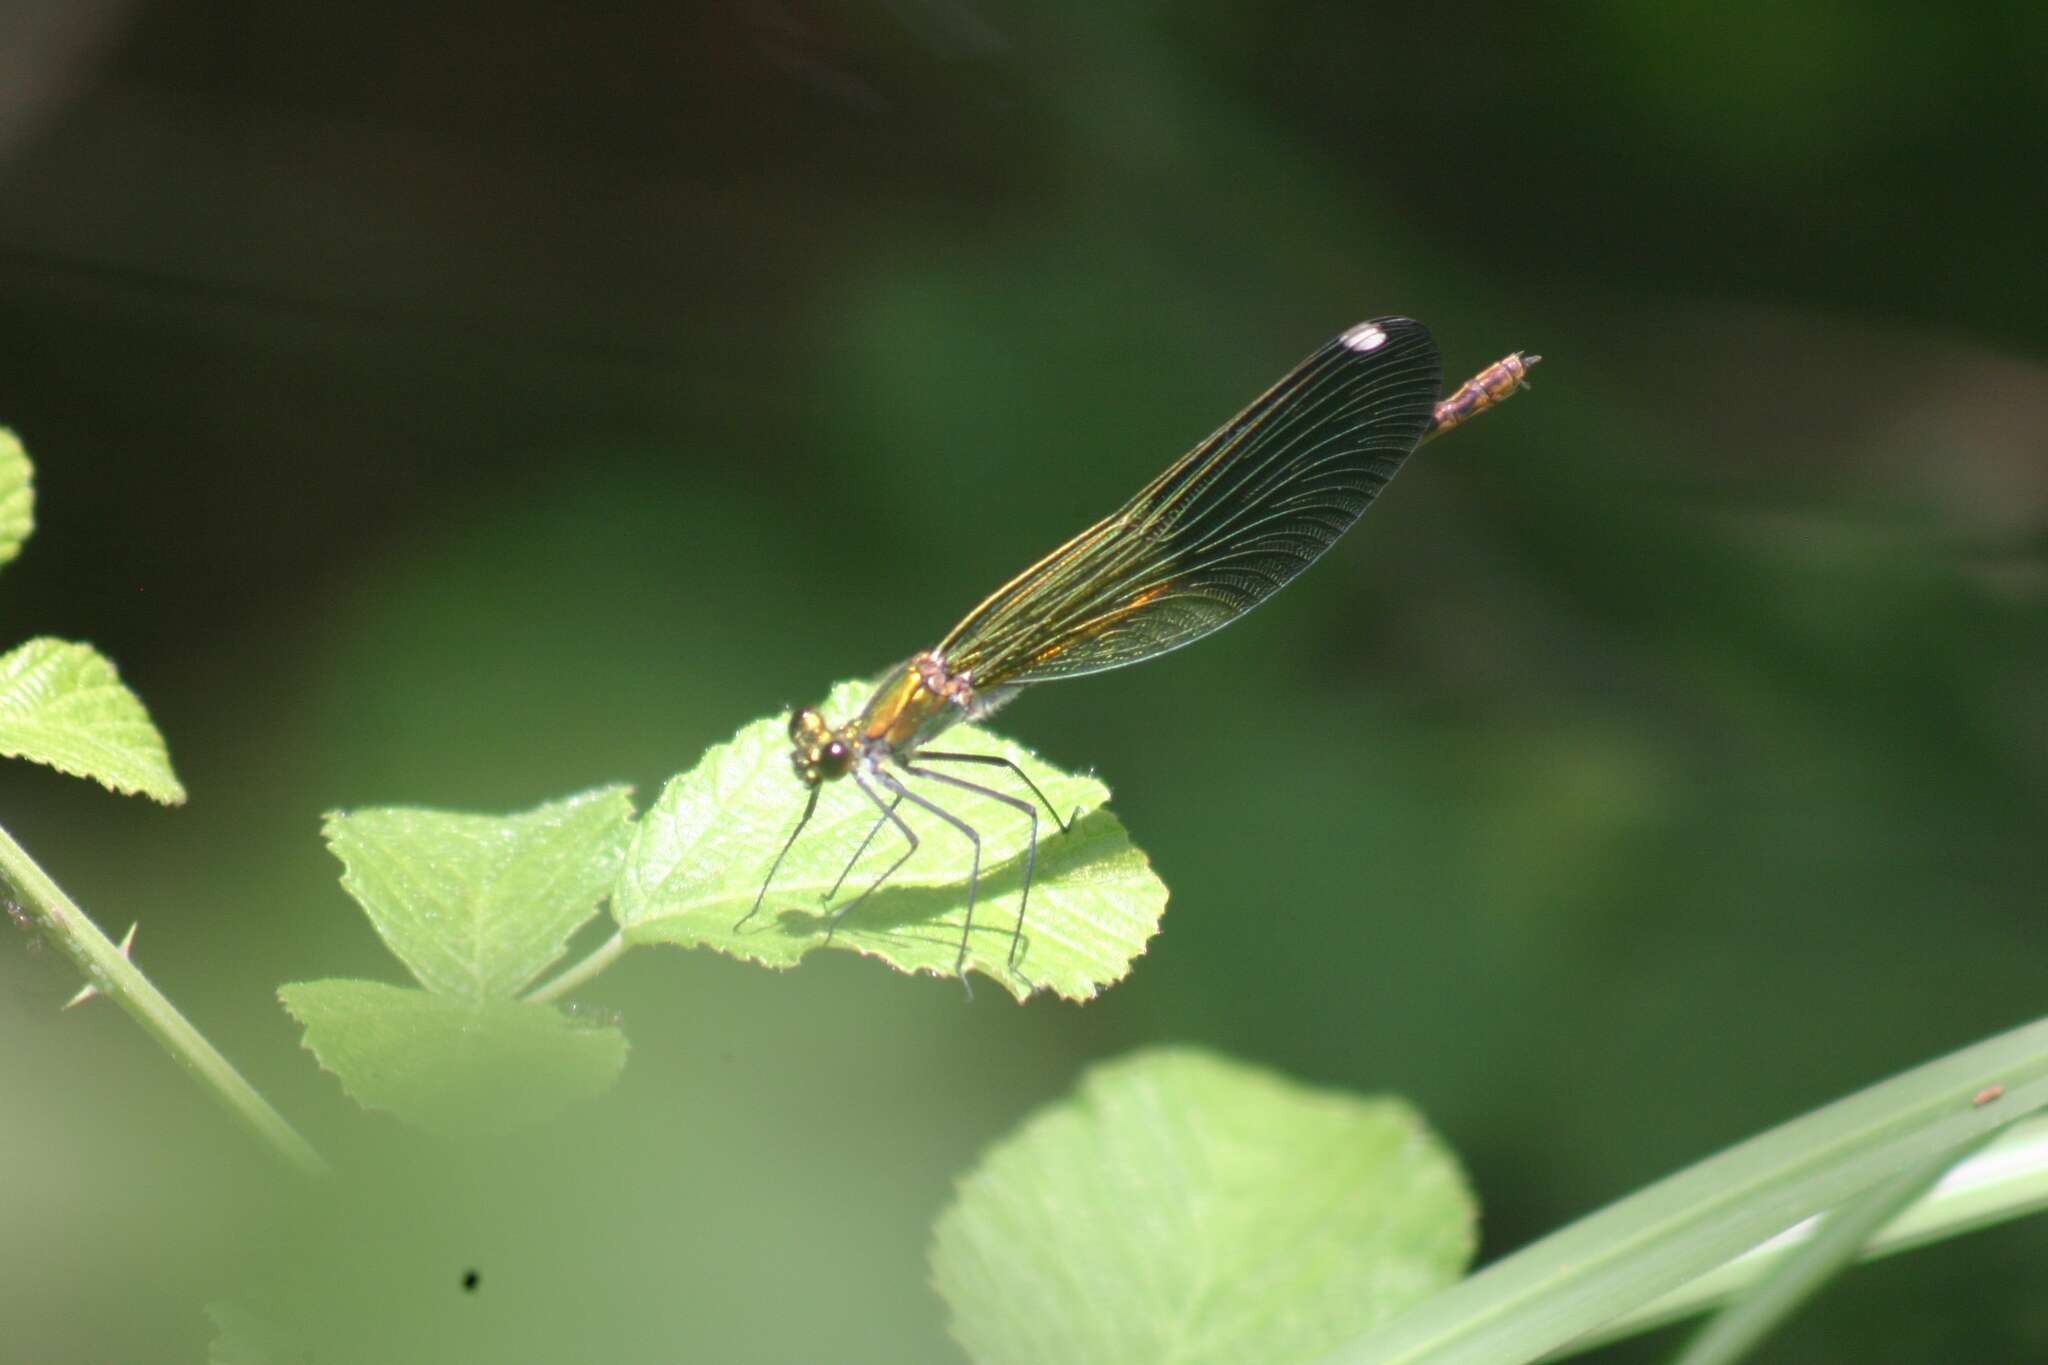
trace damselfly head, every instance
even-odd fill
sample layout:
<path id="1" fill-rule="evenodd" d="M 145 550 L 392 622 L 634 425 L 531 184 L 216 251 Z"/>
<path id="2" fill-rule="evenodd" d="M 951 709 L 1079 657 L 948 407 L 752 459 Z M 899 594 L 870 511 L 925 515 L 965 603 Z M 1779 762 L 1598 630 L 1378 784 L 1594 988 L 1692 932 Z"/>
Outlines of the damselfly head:
<path id="1" fill-rule="evenodd" d="M 843 777 L 850 769 L 854 758 L 853 748 L 845 738 L 835 733 L 815 708 L 802 708 L 791 715 L 789 732 L 793 747 L 791 758 L 794 771 L 806 785 L 814 787 L 825 781 Z"/>

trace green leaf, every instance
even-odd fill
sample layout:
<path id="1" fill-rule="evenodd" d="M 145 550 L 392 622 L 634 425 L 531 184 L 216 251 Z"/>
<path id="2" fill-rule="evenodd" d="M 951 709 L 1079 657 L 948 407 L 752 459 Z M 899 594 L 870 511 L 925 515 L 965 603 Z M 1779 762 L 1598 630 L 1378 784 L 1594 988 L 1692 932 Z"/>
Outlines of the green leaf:
<path id="1" fill-rule="evenodd" d="M 0 756 L 25 758 L 101 784 L 126 795 L 139 793 L 166 804 L 183 803 L 186 794 L 172 771 L 165 745 L 140 701 L 120 681 L 113 665 L 88 645 L 38 637 L 0 657 Z"/>
<path id="2" fill-rule="evenodd" d="M 1875 1186 L 1819 1220 L 1815 1232 L 1787 1254 L 1765 1277 L 1702 1328 L 1673 1361 L 1673 1365 L 1731 1365 L 1749 1357 L 1788 1317 L 1857 1259 L 1879 1231 L 1914 1204 L 1987 1139 L 1978 1137 L 1961 1149 L 1941 1152 Z"/>
<path id="3" fill-rule="evenodd" d="M 436 993 L 468 1001 L 509 1000 L 561 956 L 572 933 L 591 918 L 615 879 L 633 814 L 629 788 L 612 785 L 512 816 L 499 817 L 410 808 L 379 808 L 328 815 L 323 834 L 345 868 L 342 884 L 364 909 L 380 936 L 423 986 Z"/>
<path id="4" fill-rule="evenodd" d="M 445 1137 L 457 1138 L 502 1132 L 547 1118 L 610 1087 L 623 1067 L 628 1046 L 621 1030 L 574 1022 L 551 1007 L 503 1001 L 469 1002 L 361 979 L 289 983 L 278 991 L 285 1008 L 304 1026 L 304 1044 L 362 1107 L 387 1110 L 403 1121 Z"/>
<path id="5" fill-rule="evenodd" d="M 779 718 L 755 722 L 670 783 L 636 829 L 613 902 L 613 914 L 630 941 L 705 946 L 771 967 L 787 968 L 824 943 L 827 913 L 823 900 L 878 819 L 877 809 L 850 780 L 825 784 L 815 816 L 779 871 L 759 914 L 737 930 L 803 807 L 806 792 L 791 772 L 786 721 Z M 970 725 L 946 731 L 945 750 L 1003 755 L 1027 771 L 1059 812 L 1084 816 L 1064 836 L 1042 809 L 1020 980 L 1006 965 L 1020 904 L 1030 821 L 1017 810 L 986 798 L 929 783 L 915 785 L 981 832 L 983 855 L 968 964 L 1024 999 L 1035 986 L 1081 1001 L 1124 975 L 1158 926 L 1167 891 L 1113 816 L 1098 809 L 1109 795 L 1102 782 L 1053 770 L 1025 748 Z M 831 946 L 875 956 L 902 970 L 952 974 L 962 928 L 970 849 L 959 832 L 906 803 L 899 811 L 923 843 L 882 889 L 839 922 Z M 840 906 L 879 877 L 903 849 L 899 834 L 885 827 L 867 848 L 833 904 Z M 872 688 L 849 682 L 834 689 L 825 711 L 834 718 L 858 713 Z M 994 768 L 967 774 L 970 780 L 1032 800 L 1015 775 Z"/>
<path id="6" fill-rule="evenodd" d="M 1874 1235 L 1860 1250 L 1865 1260 L 1892 1255 L 2000 1223 L 2048 1212 L 2048 1122 L 2036 1116 L 1998 1133 L 1989 1146 L 1948 1169 L 1933 1189 Z M 1782 1267 L 1804 1258 L 1805 1250 L 1834 1218 L 1812 1217 L 1665 1295 L 1641 1305 L 1574 1342 L 1574 1350 L 1637 1334 L 1746 1293 L 1781 1274 Z M 1857 1209 L 1884 1197 L 1888 1187 L 1882 1184 L 1844 1208 Z M 1942 1152 L 1935 1158 L 1945 1163 L 1952 1153 Z M 1911 1176 L 1907 1174 L 1892 1178 L 1902 1183 Z"/>
<path id="7" fill-rule="evenodd" d="M 1960 1147 L 2048 1103 L 2048 1021 L 2039 1021 L 1931 1062 L 1711 1156 L 1533 1243 L 1419 1305 L 1385 1328 L 1328 1357 L 1332 1365 L 1487 1365 L 1538 1360 L 1566 1345 L 1578 1350 L 1608 1335 L 1607 1324 L 1694 1280 L 1812 1215 L 1840 1206 L 1891 1177 Z M 1975 1098 L 1991 1086 L 2004 1087 L 1998 1103 L 1979 1104 Z"/>
<path id="8" fill-rule="evenodd" d="M 0 428 L 0 565 L 4 565 L 16 556 L 33 529 L 33 503 L 32 468 L 22 444 L 11 430 Z"/>
<path id="9" fill-rule="evenodd" d="M 1475 1245 L 1474 1200 L 1452 1156 L 1405 1102 L 1319 1090 L 1193 1048 L 1151 1050 L 1091 1069 L 1074 1098 L 1049 1106 L 986 1155 L 937 1222 L 932 1256 L 935 1284 L 950 1307 L 952 1331 L 976 1362 L 1261 1362 L 1305 1361 L 1454 1281 L 1469 1262 Z"/>

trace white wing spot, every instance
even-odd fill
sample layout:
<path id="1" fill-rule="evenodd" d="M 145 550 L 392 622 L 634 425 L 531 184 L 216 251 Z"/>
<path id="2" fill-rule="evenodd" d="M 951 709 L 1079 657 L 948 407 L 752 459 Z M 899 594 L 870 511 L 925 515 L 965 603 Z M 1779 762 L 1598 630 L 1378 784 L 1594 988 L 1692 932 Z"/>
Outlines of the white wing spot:
<path id="1" fill-rule="evenodd" d="M 1368 322 L 1357 325 L 1341 334 L 1339 342 L 1350 349 L 1359 352 L 1369 352 L 1378 348 L 1388 340 L 1388 334 L 1375 323 Z"/>

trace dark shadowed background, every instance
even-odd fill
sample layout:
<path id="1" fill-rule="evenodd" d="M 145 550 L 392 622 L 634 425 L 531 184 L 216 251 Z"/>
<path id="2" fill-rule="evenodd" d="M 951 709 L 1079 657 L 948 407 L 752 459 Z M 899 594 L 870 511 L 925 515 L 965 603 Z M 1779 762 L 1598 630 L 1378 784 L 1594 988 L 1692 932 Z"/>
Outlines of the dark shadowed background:
<path id="1" fill-rule="evenodd" d="M 1412 1096 L 1469 1163 L 1490 1257 L 1759 1128 L 2041 1011 L 2048 773 L 2048 273 L 2040 268 L 2048 10 L 2022 5 L 1878 19 L 1858 5 L 1477 5 L 1383 14 L 1342 2 L 1002 5 L 974 0 L 608 5 L 14 1 L 0 11 L 0 412 L 38 462 L 40 532 L 0 580 L 0 646 L 43 632 L 95 641 L 152 706 L 193 799 L 169 812 L 17 763 L 0 769 L 0 818 L 114 935 L 137 918 L 142 966 L 344 1171 L 345 1213 L 297 1202 L 248 1138 L 114 1009 L 56 1012 L 77 982 L 57 953 L 0 952 L 0 1322 L 20 1360 L 170 1362 L 204 1354 L 204 1305 L 283 1265 L 316 1264 L 329 1312 L 388 1323 L 427 1360 L 956 1361 L 922 1261 L 929 1222 L 979 1150 L 1095 1060 L 1153 1040 L 1194 1040 L 1319 1083 Z M 779 976 L 702 953 L 638 951 L 582 995 L 623 1015 L 635 1052 L 615 1092 L 538 1133 L 448 1148 L 357 1110 L 301 1049 L 272 992 L 285 979 L 402 975 L 343 893 L 317 830 L 324 810 L 383 802 L 507 812 L 614 779 L 648 794 L 738 727 L 928 646 L 991 586 L 1119 500 L 1333 331 L 1393 311 L 1431 323 L 1455 379 L 1515 347 L 1545 354 L 1534 393 L 1424 453 L 1329 560 L 1231 632 L 1150 666 L 1036 691 L 1002 722 L 1057 764 L 1096 768 L 1174 895 L 1163 932 L 1129 978 L 1090 1006 L 1010 1002 L 833 953 Z M 2033 1360 L 2048 1353 L 2047 1231 L 2024 1223 L 1856 1272 L 1765 1354 L 1766 1360 Z"/>

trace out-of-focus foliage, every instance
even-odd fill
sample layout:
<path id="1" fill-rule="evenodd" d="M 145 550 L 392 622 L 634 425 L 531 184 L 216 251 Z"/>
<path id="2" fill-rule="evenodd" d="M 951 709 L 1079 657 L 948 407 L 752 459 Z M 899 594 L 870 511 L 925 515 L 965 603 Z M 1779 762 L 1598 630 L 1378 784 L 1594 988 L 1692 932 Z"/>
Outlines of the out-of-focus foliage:
<path id="1" fill-rule="evenodd" d="M 520 1003 L 514 998 L 562 956 L 573 933 L 598 914 L 618 875 L 633 813 L 629 791 L 614 785 L 504 818 L 399 807 L 330 814 L 323 830 L 330 848 L 345 866 L 342 883 L 421 989 L 368 980 L 331 979 L 295 982 L 280 988 L 279 999 L 305 1029 L 304 1044 L 358 1102 L 445 1136 L 494 1133 L 547 1118 L 611 1085 L 626 1061 L 626 1036 L 615 1027 L 590 1027 L 546 1005 Z"/>
<path id="2" fill-rule="evenodd" d="M 37 638 L 0 653 L 0 757 L 22 759 L 97 782 L 116 792 L 145 795 L 167 804 L 181 803 L 186 795 L 171 766 L 165 743 L 138 697 L 120 682 L 115 666 L 90 646 L 49 638 Z M 34 528 L 33 468 L 22 445 L 11 431 L 0 427 L 0 566 L 15 558 Z"/>
<path id="3" fill-rule="evenodd" d="M 626 1061 L 627 1039 L 617 1027 L 586 1027 L 549 1006 L 502 1000 L 474 1001 L 367 980 L 333 979 L 290 983 L 279 990 L 281 1001 L 305 1030 L 305 1046 L 361 1106 L 390 1113 L 430 1132 L 461 1140 L 546 1120 L 612 1086 Z"/>
<path id="4" fill-rule="evenodd" d="M 1457 1163 L 1416 1113 L 1399 1100 L 1316 1091 L 1194 1048 L 1149 1050 L 1091 1068 L 1075 1095 L 1038 1113 L 979 1161 L 937 1223 L 932 1254 L 934 1284 L 948 1301 L 953 1332 L 976 1362 L 1314 1361 L 1456 1279 L 1473 1254 L 1476 1209 Z"/>
<path id="5" fill-rule="evenodd" d="M 26 759 L 126 794 L 142 794 L 169 805 L 183 802 L 186 795 L 171 766 L 165 743 L 140 700 L 121 682 L 113 665 L 89 645 L 38 637 L 0 655 L 0 756 Z"/>
<path id="6" fill-rule="evenodd" d="M 0 953 L 8 1225 L 9 1347 L 35 1360 L 195 1358 L 221 1284 L 301 1255 L 309 1301 L 424 1358 L 956 1360 L 922 1255 L 953 1175 L 1094 1060 L 1159 1040 L 1191 1040 L 1324 1086 L 1408 1096 L 1458 1151 L 1480 1193 L 1482 1260 L 1785 1116 L 2038 1013 L 2048 681 L 2048 275 L 2038 269 L 2046 24 L 2033 8 L 1881 14 L 1846 6 L 1367 11 L 1327 0 L 1146 6 L 624 6 L 566 19 L 558 7 L 99 4 L 22 6 L 4 36 L 18 74 L 0 126 L 0 418 L 35 443 L 38 540 L 0 579 L 8 640 L 55 632 L 99 645 L 175 740 L 190 806 L 156 811 L 19 763 L 0 767 L 4 822 L 94 914 L 145 921 L 146 969 L 346 1173 L 331 1203 L 282 1205 L 239 1136 L 111 1012 L 55 1011 L 78 984 L 50 954 Z M 930 645 L 991 587 L 1121 500 L 1323 336 L 1388 311 L 1424 318 L 1459 373 L 1520 346 L 1547 356 L 1532 394 L 1424 452 L 1323 564 L 1230 631 L 1146 667 L 1038 689 L 1001 715 L 1005 732 L 1064 769 L 1101 771 L 1173 903 L 1132 975 L 1088 1005 L 980 999 L 831 953 L 777 974 L 702 953 L 631 953 L 579 1002 L 626 1015 L 636 1050 L 617 1087 L 526 1134 L 450 1152 L 350 1103 L 301 1051 L 278 982 L 390 974 L 319 842 L 322 812 L 381 804 L 507 810 L 619 780 L 649 792 L 741 725 Z M 1780 1352 L 1799 1361 L 2026 1359 L 2048 1354 L 2035 1291 L 2048 1231 L 2025 1223 L 1854 1273 L 1794 1325 Z"/>
<path id="7" fill-rule="evenodd" d="M 329 815 L 324 831 L 329 847 L 345 866 L 343 885 L 361 906 L 385 943 L 424 987 L 462 1002 L 512 999 L 561 958 L 572 935 L 595 915 L 614 887 L 634 815 L 629 791 L 610 786 L 503 818 L 406 808 L 381 808 Z"/>
<path id="8" fill-rule="evenodd" d="M 0 565 L 15 557 L 33 529 L 33 501 L 32 468 L 18 438 L 10 431 L 0 427 Z"/>

